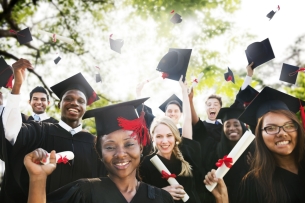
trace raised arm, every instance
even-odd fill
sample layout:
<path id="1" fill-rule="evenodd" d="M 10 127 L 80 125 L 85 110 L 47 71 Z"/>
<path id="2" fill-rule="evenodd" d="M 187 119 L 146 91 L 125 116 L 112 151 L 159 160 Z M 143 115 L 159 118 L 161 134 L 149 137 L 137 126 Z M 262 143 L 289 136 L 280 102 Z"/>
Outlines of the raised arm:
<path id="1" fill-rule="evenodd" d="M 25 73 L 26 69 L 32 69 L 32 67 L 31 63 L 27 60 L 23 59 L 20 59 L 12 65 L 14 74 L 14 83 L 11 94 L 9 96 L 7 101 L 7 105 L 4 110 L 2 120 L 6 139 L 7 139 L 13 146 L 15 142 L 21 127 L 22 123 L 21 113 L 19 108 L 20 100 L 20 90 L 23 83 L 25 79 Z"/>
<path id="2" fill-rule="evenodd" d="M 191 111 L 192 123 L 192 125 L 194 125 L 199 121 L 199 117 L 198 117 L 194 107 L 193 100 L 193 88 L 191 88 L 189 95 L 188 94 Z"/>
<path id="3" fill-rule="evenodd" d="M 47 153 L 45 150 L 41 149 L 36 149 L 36 150 L 26 155 L 24 159 L 24 164 L 29 174 L 30 181 L 29 184 L 29 188 L 28 203 L 45 203 L 46 201 L 46 184 L 47 176 L 53 172 L 55 170 L 56 166 L 56 160 L 55 151 L 52 151 L 50 155 L 50 163 L 45 165 L 41 165 L 40 162 L 47 157 Z"/>
<path id="4" fill-rule="evenodd" d="M 190 104 L 188 96 L 188 89 L 186 83 L 183 83 L 182 79 L 183 77 L 182 75 L 179 81 L 180 86 L 181 86 L 183 98 L 183 123 L 182 132 L 182 136 L 189 139 L 192 139 L 192 122 L 191 124 L 192 118 Z"/>
<path id="5" fill-rule="evenodd" d="M 250 85 L 252 78 L 254 70 L 252 68 L 253 62 L 246 67 L 247 71 L 247 74 L 245 79 L 241 87 L 241 90 L 243 90 L 249 85 Z"/>

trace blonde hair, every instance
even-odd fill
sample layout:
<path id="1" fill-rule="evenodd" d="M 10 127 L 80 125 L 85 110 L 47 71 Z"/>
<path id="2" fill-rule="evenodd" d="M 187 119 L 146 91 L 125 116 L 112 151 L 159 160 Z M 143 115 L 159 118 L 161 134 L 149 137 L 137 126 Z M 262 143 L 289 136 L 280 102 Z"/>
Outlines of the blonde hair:
<path id="1" fill-rule="evenodd" d="M 181 139 L 179 131 L 172 119 L 166 116 L 164 116 L 158 119 L 154 119 L 154 121 L 151 126 L 150 131 L 151 135 L 154 136 L 154 131 L 157 126 L 161 124 L 166 125 L 170 129 L 174 136 L 175 140 L 175 142 L 177 142 L 181 143 Z M 175 144 L 175 145 L 172 152 L 177 159 L 181 161 L 181 166 L 182 168 L 180 174 L 177 176 L 192 176 L 192 168 L 190 164 L 185 160 L 178 146 L 178 144 Z M 154 147 L 156 153 L 156 146 L 155 148 Z"/>

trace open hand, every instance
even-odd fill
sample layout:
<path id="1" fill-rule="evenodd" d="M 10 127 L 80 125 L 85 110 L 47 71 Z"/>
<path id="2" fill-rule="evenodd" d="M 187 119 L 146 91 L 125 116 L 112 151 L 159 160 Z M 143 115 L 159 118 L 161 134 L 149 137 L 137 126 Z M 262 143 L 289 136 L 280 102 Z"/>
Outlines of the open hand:
<path id="1" fill-rule="evenodd" d="M 21 85 L 25 79 L 25 73 L 26 69 L 33 69 L 32 65 L 28 60 L 24 59 L 21 58 L 13 64 L 12 65 L 13 70 L 14 74 L 14 84 L 18 84 Z"/>

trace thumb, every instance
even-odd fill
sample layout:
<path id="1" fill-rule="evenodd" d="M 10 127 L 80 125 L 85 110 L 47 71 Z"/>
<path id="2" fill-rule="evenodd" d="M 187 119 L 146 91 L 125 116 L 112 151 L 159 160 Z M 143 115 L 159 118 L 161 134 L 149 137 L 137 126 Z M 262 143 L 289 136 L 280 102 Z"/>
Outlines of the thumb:
<path id="1" fill-rule="evenodd" d="M 55 150 L 52 150 L 50 156 L 50 164 L 55 164 L 56 166 L 56 154 Z"/>

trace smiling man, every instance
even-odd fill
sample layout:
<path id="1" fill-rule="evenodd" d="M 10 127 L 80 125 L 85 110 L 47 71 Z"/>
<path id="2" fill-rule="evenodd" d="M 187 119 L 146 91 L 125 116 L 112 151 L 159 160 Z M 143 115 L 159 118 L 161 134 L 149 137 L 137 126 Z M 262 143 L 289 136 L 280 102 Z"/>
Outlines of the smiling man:
<path id="1" fill-rule="evenodd" d="M 89 105 L 98 99 L 97 95 L 81 73 L 75 75 L 51 87 L 53 91 L 60 99 L 61 119 L 58 124 L 39 122 L 30 122 L 22 124 L 19 107 L 20 99 L 20 90 L 25 78 L 25 71 L 32 68 L 31 63 L 23 58 L 13 64 L 15 82 L 11 93 L 8 98 L 6 107 L 3 113 L 3 128 L 1 124 L 0 133 L 4 131 L 6 141 L 1 140 L 0 144 L 10 150 L 10 156 L 6 156 L 6 167 L 10 167 L 4 178 L 4 184 L 1 190 L 0 202 L 26 202 L 28 193 L 29 177 L 23 163 L 24 156 L 35 149 L 42 148 L 49 152 L 54 149 L 57 152 L 68 151 L 72 151 L 76 157 L 67 164 L 58 164 L 57 168 L 47 180 L 46 188 L 47 194 L 66 184 L 81 178 L 92 178 L 106 176 L 105 168 L 103 164 L 99 159 L 94 148 L 95 136 L 82 130 L 82 118 L 86 110 L 86 105 Z M 4 153 L 2 149 L 0 153 Z M 15 180 L 17 184 L 13 184 Z"/>

